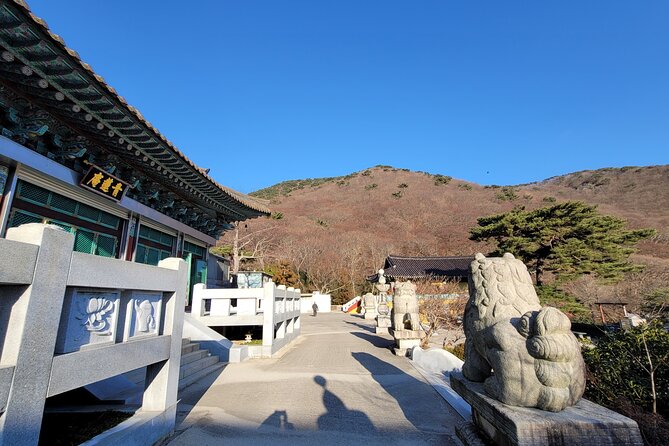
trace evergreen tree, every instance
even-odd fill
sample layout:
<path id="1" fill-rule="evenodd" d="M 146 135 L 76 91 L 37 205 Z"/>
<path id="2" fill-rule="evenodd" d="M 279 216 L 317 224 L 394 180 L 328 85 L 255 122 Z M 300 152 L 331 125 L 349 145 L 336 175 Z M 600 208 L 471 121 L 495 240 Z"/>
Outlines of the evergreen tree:
<path id="1" fill-rule="evenodd" d="M 266 267 L 264 271 L 265 272 L 273 276 L 272 279 L 277 285 L 283 285 L 295 287 L 299 285 L 300 279 L 299 277 L 292 267 L 289 261 L 283 260 L 277 264 L 273 264 Z"/>
<path id="2" fill-rule="evenodd" d="M 595 207 L 581 202 L 567 202 L 526 212 L 522 206 L 507 213 L 478 218 L 478 226 L 470 229 L 470 239 L 476 241 L 494 241 L 497 246 L 492 255 L 501 255 L 505 252 L 509 252 L 525 262 L 530 270 L 534 270 L 538 286 L 542 284 L 542 274 L 546 271 L 551 271 L 560 279 L 570 279 L 585 274 L 594 274 L 600 278 L 612 280 L 619 279 L 624 272 L 641 269 L 640 265 L 634 265 L 629 262 L 629 257 L 634 251 L 633 245 L 640 240 L 651 236 L 656 232 L 652 229 L 627 230 L 625 221 L 616 217 L 599 214 Z"/>

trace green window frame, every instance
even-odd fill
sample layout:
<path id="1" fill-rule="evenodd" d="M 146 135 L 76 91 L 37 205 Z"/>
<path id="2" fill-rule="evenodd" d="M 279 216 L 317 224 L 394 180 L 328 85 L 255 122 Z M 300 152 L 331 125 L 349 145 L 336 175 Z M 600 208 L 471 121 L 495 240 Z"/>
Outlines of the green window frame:
<path id="1" fill-rule="evenodd" d="M 23 224 L 30 223 L 46 223 L 58 226 L 69 232 L 73 233 L 75 238 L 73 251 L 106 257 L 115 258 L 118 247 L 118 238 L 112 235 L 102 233 L 84 228 L 57 220 L 45 217 L 20 209 L 13 209 L 10 215 L 8 227 L 17 227 Z"/>
<path id="2" fill-rule="evenodd" d="M 138 241 L 135 252 L 135 262 L 145 264 L 157 266 L 159 261 L 171 256 L 171 251 L 168 251 L 156 248 L 155 247 L 146 245 Z"/>
<path id="3" fill-rule="evenodd" d="M 140 225 L 139 236 L 135 251 L 135 262 L 151 265 L 157 265 L 159 261 L 171 256 L 174 245 L 176 241 L 176 237 L 171 235 L 144 225 Z"/>
<path id="4" fill-rule="evenodd" d="M 184 240 L 183 251 L 183 257 L 186 258 L 189 253 L 196 257 L 201 259 L 205 259 L 205 253 L 206 249 L 205 248 L 190 242 Z"/>
<path id="5" fill-rule="evenodd" d="M 122 219 L 113 215 L 86 204 L 64 196 L 27 182 L 19 180 L 17 184 L 17 198 L 30 203 L 56 211 L 60 213 L 94 223 L 114 230 L 118 230 L 121 223 Z"/>

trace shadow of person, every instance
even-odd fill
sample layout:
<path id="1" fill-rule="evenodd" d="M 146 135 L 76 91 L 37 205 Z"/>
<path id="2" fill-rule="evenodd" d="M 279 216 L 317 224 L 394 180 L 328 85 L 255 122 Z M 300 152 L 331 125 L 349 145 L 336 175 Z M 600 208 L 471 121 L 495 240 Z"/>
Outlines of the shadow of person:
<path id="1" fill-rule="evenodd" d="M 326 412 L 317 419 L 318 431 L 349 431 L 353 430 L 368 433 L 375 433 L 376 429 L 367 415 L 363 412 L 355 410 L 349 410 L 345 405 L 342 400 L 327 388 L 327 380 L 323 377 L 319 375 L 314 377 L 314 381 L 323 388 L 323 402 Z"/>
<path id="2" fill-rule="evenodd" d="M 280 430 L 294 430 L 294 425 L 288 421 L 287 412 L 284 410 L 275 410 L 274 413 L 264 420 L 259 429 L 261 429 L 264 427 L 269 427 L 274 428 Z"/>

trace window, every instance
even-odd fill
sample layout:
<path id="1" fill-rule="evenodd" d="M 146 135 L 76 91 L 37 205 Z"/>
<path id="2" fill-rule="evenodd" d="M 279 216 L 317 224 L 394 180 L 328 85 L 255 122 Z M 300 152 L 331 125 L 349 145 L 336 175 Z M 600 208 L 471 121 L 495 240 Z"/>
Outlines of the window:
<path id="1" fill-rule="evenodd" d="M 146 226 L 141 225 L 139 233 L 139 238 L 136 249 L 135 256 L 135 262 L 153 265 L 157 265 L 159 261 L 171 256 L 176 237 L 162 232 Z"/>
<path id="2" fill-rule="evenodd" d="M 85 204 L 24 181 L 19 181 L 17 189 L 17 198 L 21 200 L 65 215 L 70 216 L 116 230 L 118 230 L 121 222 L 120 218 Z"/>
<path id="3" fill-rule="evenodd" d="M 205 258 L 205 248 L 194 244 L 187 241 L 184 241 L 183 253 L 183 257 L 186 258 L 189 253 L 198 258 L 203 259 Z"/>
<path id="4" fill-rule="evenodd" d="M 98 255 L 105 257 L 115 257 L 117 252 L 118 244 L 118 238 L 115 236 L 85 229 L 74 225 L 18 209 L 13 209 L 10 215 L 9 227 L 16 227 L 28 223 L 48 223 L 58 226 L 75 235 L 74 246 L 74 251 Z"/>

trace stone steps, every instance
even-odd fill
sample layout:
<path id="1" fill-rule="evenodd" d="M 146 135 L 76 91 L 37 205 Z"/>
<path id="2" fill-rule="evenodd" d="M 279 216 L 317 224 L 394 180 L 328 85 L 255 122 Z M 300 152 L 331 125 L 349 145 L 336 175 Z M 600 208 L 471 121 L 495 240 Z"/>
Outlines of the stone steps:
<path id="1" fill-rule="evenodd" d="M 182 344 L 182 356 L 186 354 L 190 353 L 194 351 L 199 350 L 199 343 L 195 343 L 189 342 L 185 344 Z"/>
<path id="2" fill-rule="evenodd" d="M 179 377 L 179 391 L 203 378 L 211 373 L 221 369 L 225 364 L 220 362 L 219 356 L 211 355 L 208 350 L 204 350 L 200 349 L 200 344 L 192 342 L 189 338 L 182 339 L 182 353 Z"/>
<path id="3" fill-rule="evenodd" d="M 181 368 L 185 365 L 198 360 L 210 356 L 209 351 L 199 349 L 183 355 L 182 354 L 181 361 Z"/>
<path id="4" fill-rule="evenodd" d="M 221 368 L 226 364 L 220 362 L 219 356 L 211 354 L 208 350 L 200 348 L 200 344 L 185 337 L 182 341 L 182 352 L 179 376 L 179 391 Z M 141 404 L 142 394 L 146 373 L 146 368 L 141 368 L 126 373 L 114 380 L 108 380 L 102 388 L 103 392 L 98 389 L 97 393 L 91 388 L 87 388 L 96 396 L 104 401 L 124 402 L 126 404 Z"/>
<path id="5" fill-rule="evenodd" d="M 210 374 L 215 372 L 221 369 L 225 366 L 225 363 L 218 362 L 206 368 L 194 373 L 179 380 L 179 391 L 191 385 Z"/>

